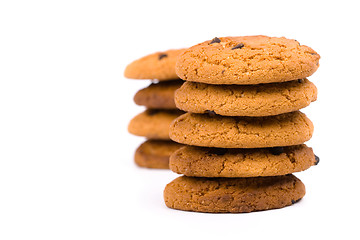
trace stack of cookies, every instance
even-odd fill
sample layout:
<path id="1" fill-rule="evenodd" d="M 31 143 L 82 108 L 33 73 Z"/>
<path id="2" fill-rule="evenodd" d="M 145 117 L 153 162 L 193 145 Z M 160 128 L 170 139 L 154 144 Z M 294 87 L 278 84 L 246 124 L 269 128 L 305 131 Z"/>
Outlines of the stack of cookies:
<path id="1" fill-rule="evenodd" d="M 182 85 L 183 81 L 179 79 L 175 72 L 175 67 L 176 59 L 183 49 L 177 50 L 170 50 L 163 52 L 159 52 L 151 54 L 134 61 L 125 68 L 125 77 L 133 79 L 148 79 L 153 82 L 147 87 L 138 91 L 134 97 L 134 100 L 137 105 L 145 106 L 146 110 L 133 118 L 129 123 L 128 130 L 132 134 L 145 137 L 147 140 L 139 146 L 135 153 L 134 159 L 136 164 L 141 167 L 164 169 L 169 169 L 169 156 L 176 150 L 183 146 L 170 140 L 169 135 L 169 126 L 172 121 L 184 112 L 177 109 L 174 102 L 174 92 Z"/>
<path id="2" fill-rule="evenodd" d="M 164 194 L 165 203 L 169 208 L 200 212 L 248 212 L 285 207 L 299 201 L 305 194 L 305 185 L 291 173 L 305 170 L 319 162 L 319 158 L 315 156 L 312 149 L 304 144 L 313 135 L 313 125 L 306 115 L 298 110 L 307 106 L 317 98 L 317 90 L 314 84 L 306 79 L 318 69 L 320 56 L 313 50 L 295 40 L 263 36 L 215 38 L 191 47 L 179 56 L 176 66 L 176 72 L 180 78 L 186 81 L 175 94 L 175 103 L 178 108 L 188 112 L 177 118 L 170 127 L 170 136 L 173 141 L 188 145 L 174 152 L 170 158 L 170 170 L 184 175 L 174 180 L 165 187 Z"/>

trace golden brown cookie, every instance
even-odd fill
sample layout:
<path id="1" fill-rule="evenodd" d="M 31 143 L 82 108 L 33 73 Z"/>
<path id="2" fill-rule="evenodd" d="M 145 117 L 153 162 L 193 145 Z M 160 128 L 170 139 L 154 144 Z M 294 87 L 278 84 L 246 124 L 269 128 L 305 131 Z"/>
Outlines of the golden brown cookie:
<path id="1" fill-rule="evenodd" d="M 189 48 L 180 55 L 176 64 L 176 72 L 180 78 L 184 80 L 212 84 L 255 84 L 277 82 L 282 82 L 305 78 L 313 74 L 318 69 L 320 56 L 312 49 L 304 45 L 300 45 L 298 41 L 284 38 L 261 36 L 246 36 L 242 37 L 228 37 L 216 38 L 199 44 Z"/>
<path id="2" fill-rule="evenodd" d="M 174 100 L 174 94 L 177 89 L 184 83 L 181 79 L 176 81 L 170 81 L 155 83 L 151 84 L 147 87 L 138 91 L 134 97 L 134 100 L 137 105 L 142 105 L 148 108 L 163 109 L 177 109 Z"/>
<path id="3" fill-rule="evenodd" d="M 303 171 L 314 165 L 318 164 L 319 158 L 315 157 L 312 149 L 303 144 L 294 146 L 269 148 L 251 149 L 237 149 L 215 148 L 210 148 L 187 146 L 181 148 L 172 154 L 170 158 L 170 169 L 174 172 L 188 176 L 201 177 L 225 177 L 229 178 L 238 177 L 277 176 Z"/>
<path id="4" fill-rule="evenodd" d="M 161 169 L 169 169 L 169 156 L 184 145 L 172 141 L 160 140 L 147 140 L 138 147 L 135 153 L 134 159 L 136 164 L 141 167 Z"/>
<path id="5" fill-rule="evenodd" d="M 264 117 L 226 117 L 217 115 L 186 113 L 182 115 L 170 124 L 170 138 L 174 141 L 185 144 L 197 146 L 225 148 L 257 148 L 283 146 L 288 146 L 301 144 L 307 141 L 311 138 L 313 131 L 313 124 L 303 113 L 296 111 L 297 112 L 285 113 L 280 115 Z"/>
<path id="6" fill-rule="evenodd" d="M 281 208 L 292 204 L 300 200 L 305 194 L 305 186 L 297 177 L 290 175 L 271 177 L 243 178 L 199 178 L 182 176 L 167 184 L 164 191 L 164 199 L 167 207 L 187 211 L 221 213 L 240 213 Z"/>
<path id="7" fill-rule="evenodd" d="M 213 111 L 217 114 L 225 116 L 266 116 L 275 115 L 295 111 L 308 106 L 311 102 L 316 100 L 317 96 L 317 89 L 315 85 L 306 79 L 297 80 L 281 83 L 276 83 L 252 85 L 214 85 L 192 82 L 186 82 L 176 91 L 175 98 L 175 103 L 178 108 L 188 112 L 197 113 L 205 113 L 209 111 Z"/>
<path id="8" fill-rule="evenodd" d="M 147 110 L 139 114 L 133 118 L 130 122 L 128 126 L 128 131 L 132 134 L 139 136 L 143 136 L 149 139 L 165 140 L 169 140 L 169 126 L 171 122 L 183 113 L 182 111 L 178 110 L 165 110 L 147 109 Z"/>
<path id="9" fill-rule="evenodd" d="M 168 80 L 179 79 L 175 72 L 175 66 L 177 59 L 178 55 L 183 52 L 184 49 L 177 49 L 175 50 L 170 50 L 162 52 L 157 52 L 143 57 L 139 59 L 134 61 L 127 66 L 124 73 L 125 77 L 133 79 L 156 79 L 160 81 L 164 81 Z"/>

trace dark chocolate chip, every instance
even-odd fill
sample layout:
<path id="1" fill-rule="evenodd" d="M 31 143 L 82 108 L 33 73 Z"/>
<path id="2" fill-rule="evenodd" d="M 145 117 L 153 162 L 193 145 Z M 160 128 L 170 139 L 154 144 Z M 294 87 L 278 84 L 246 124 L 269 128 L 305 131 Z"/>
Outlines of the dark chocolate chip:
<path id="1" fill-rule="evenodd" d="M 299 84 L 300 83 L 303 83 L 304 81 L 304 79 L 298 79 Z"/>
<path id="2" fill-rule="evenodd" d="M 318 164 L 320 160 L 320 159 L 316 154 L 315 157 L 315 165 L 319 165 Z"/>
<path id="3" fill-rule="evenodd" d="M 205 113 L 209 115 L 211 117 L 213 117 L 217 115 L 215 112 L 215 111 L 210 110 L 206 110 Z"/>
<path id="4" fill-rule="evenodd" d="M 221 156 L 226 154 L 228 150 L 229 149 L 223 148 L 212 148 L 206 153 L 211 154 L 215 154 Z"/>
<path id="5" fill-rule="evenodd" d="M 240 49 L 244 47 L 244 45 L 245 44 L 241 43 L 237 45 L 230 50 L 239 49 Z"/>
<path id="6" fill-rule="evenodd" d="M 220 43 L 221 41 L 219 38 L 215 37 L 215 39 L 214 37 L 210 43 L 211 44 L 216 43 Z"/>
<path id="7" fill-rule="evenodd" d="M 272 147 L 274 148 L 270 148 L 270 153 L 274 155 L 279 155 L 283 153 L 284 152 L 284 148 L 282 147 Z"/>
<path id="8" fill-rule="evenodd" d="M 319 55 L 316 53 L 309 53 L 312 55 Z"/>
<path id="9" fill-rule="evenodd" d="M 147 112 L 149 116 L 151 116 L 155 115 L 161 111 L 157 109 L 149 109 Z"/>
<path id="10" fill-rule="evenodd" d="M 301 45 L 299 41 L 295 40 L 297 43 L 298 41 L 299 47 Z"/>
<path id="11" fill-rule="evenodd" d="M 168 57 L 168 55 L 164 53 L 163 54 L 159 54 L 159 60 L 164 59 L 162 58 Z"/>
<path id="12" fill-rule="evenodd" d="M 302 198 L 295 200 L 291 200 L 292 204 L 294 204 L 300 201 L 301 199 Z"/>

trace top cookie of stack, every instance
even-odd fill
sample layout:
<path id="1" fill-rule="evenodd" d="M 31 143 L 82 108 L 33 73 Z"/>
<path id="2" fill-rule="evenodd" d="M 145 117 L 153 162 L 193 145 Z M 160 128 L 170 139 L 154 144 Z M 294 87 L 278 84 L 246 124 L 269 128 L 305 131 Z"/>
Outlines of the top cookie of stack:
<path id="1" fill-rule="evenodd" d="M 237 84 L 241 85 L 248 84 L 256 84 L 278 82 L 283 82 L 305 78 L 313 74 L 319 66 L 319 62 L 320 56 L 313 50 L 309 47 L 302 45 L 297 41 L 284 38 L 261 36 L 247 36 L 243 37 L 232 37 L 214 38 L 213 40 L 204 42 L 194 46 L 185 51 L 179 58 L 176 64 L 176 72 L 179 77 L 184 80 L 212 84 Z"/>
<path id="2" fill-rule="evenodd" d="M 178 55 L 183 52 L 184 49 L 173 49 L 162 52 L 157 52 L 143 57 L 134 61 L 127 66 L 124 73 L 125 77 L 132 79 L 146 79 L 162 81 L 166 81 L 179 79 L 175 71 L 174 67 L 176 63 Z"/>

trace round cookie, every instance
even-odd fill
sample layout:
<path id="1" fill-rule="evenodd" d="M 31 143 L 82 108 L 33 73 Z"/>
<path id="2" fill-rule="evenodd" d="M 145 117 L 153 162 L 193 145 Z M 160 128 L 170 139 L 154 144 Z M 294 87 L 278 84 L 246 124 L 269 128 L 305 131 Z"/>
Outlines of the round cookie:
<path id="1" fill-rule="evenodd" d="M 169 156 L 184 145 L 172 141 L 158 140 L 147 140 L 138 147 L 135 153 L 134 160 L 137 165 L 141 167 L 160 169 L 169 169 Z"/>
<path id="2" fill-rule="evenodd" d="M 164 110 L 148 109 L 134 117 L 130 122 L 128 126 L 128 131 L 132 134 L 145 137 L 149 139 L 169 140 L 169 126 L 173 120 L 179 116 L 184 113 L 179 110 Z"/>
<path id="3" fill-rule="evenodd" d="M 170 158 L 170 169 L 174 172 L 188 176 L 199 177 L 225 177 L 229 178 L 240 177 L 277 176 L 303 171 L 314 165 L 318 164 L 318 159 L 314 154 L 312 149 L 303 144 L 294 146 L 270 148 L 250 149 L 239 149 L 211 148 L 188 146 L 181 148 L 172 154 Z"/>
<path id="4" fill-rule="evenodd" d="M 258 148 L 284 146 L 288 146 L 301 144 L 307 141 L 311 138 L 313 131 L 313 124 L 303 113 L 296 111 L 297 112 L 285 113 L 280 115 L 263 117 L 228 117 L 212 114 L 203 114 L 185 113 L 172 122 L 170 126 L 170 138 L 174 141 L 184 144 L 198 146 L 224 148 Z"/>
<path id="5" fill-rule="evenodd" d="M 295 111 L 308 106 L 311 102 L 316 100 L 317 96 L 317 89 L 315 85 L 306 79 L 301 79 L 282 83 L 276 83 L 253 85 L 214 85 L 192 82 L 186 82 L 176 91 L 175 98 L 175 103 L 178 108 L 188 112 L 197 113 L 205 113 L 209 111 L 213 111 L 217 114 L 225 116 L 266 116 L 275 115 Z"/>
<path id="6" fill-rule="evenodd" d="M 182 53 L 184 49 L 178 49 L 174 50 L 170 50 L 162 52 L 157 52 L 143 57 L 139 59 L 134 61 L 127 66 L 124 73 L 125 77 L 133 79 L 156 79 L 159 81 L 164 81 L 171 80 L 180 78 L 175 74 L 175 65 L 178 57 L 180 53 Z"/>
<path id="7" fill-rule="evenodd" d="M 166 206 L 170 208 L 188 211 L 218 213 L 241 213 L 281 208 L 295 203 L 301 199 L 305 194 L 305 186 L 297 177 L 290 175 L 270 177 L 244 178 L 199 178 L 182 176 L 167 184 L 164 191 L 164 198 Z"/>
<path id="8" fill-rule="evenodd" d="M 155 83 L 150 84 L 149 86 L 145 88 L 140 90 L 135 94 L 134 98 L 134 102 L 138 105 L 142 105 L 147 108 L 164 109 L 177 109 L 174 100 L 174 94 L 177 89 L 184 83 L 181 79 L 176 81 L 170 81 Z"/>
<path id="9" fill-rule="evenodd" d="M 320 56 L 312 49 L 304 45 L 300 45 L 298 41 L 284 38 L 261 36 L 245 36 L 243 37 L 228 37 L 216 38 L 199 44 L 189 48 L 180 55 L 176 64 L 176 72 L 179 77 L 184 80 L 212 84 L 255 84 L 277 82 L 282 82 L 304 78 L 313 74 L 319 66 L 319 62 Z"/>

